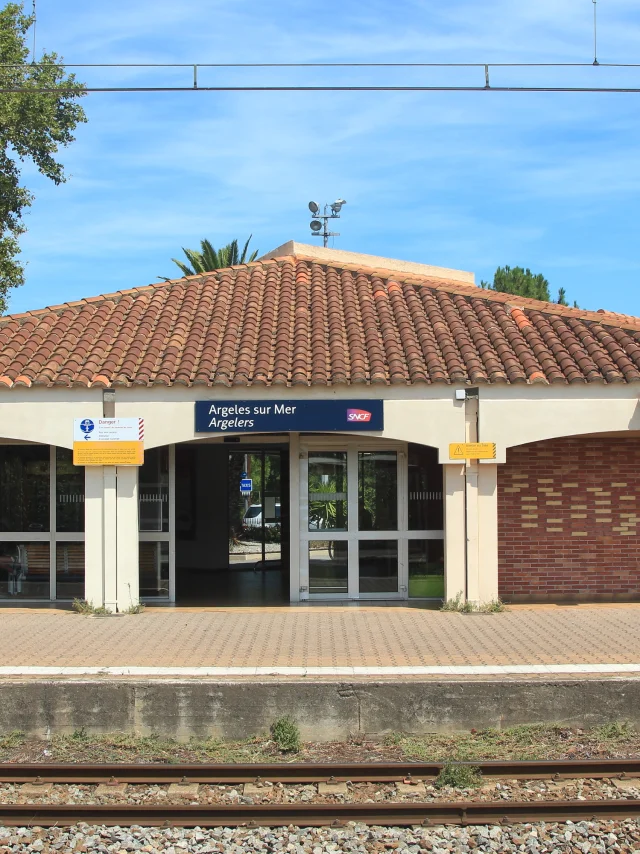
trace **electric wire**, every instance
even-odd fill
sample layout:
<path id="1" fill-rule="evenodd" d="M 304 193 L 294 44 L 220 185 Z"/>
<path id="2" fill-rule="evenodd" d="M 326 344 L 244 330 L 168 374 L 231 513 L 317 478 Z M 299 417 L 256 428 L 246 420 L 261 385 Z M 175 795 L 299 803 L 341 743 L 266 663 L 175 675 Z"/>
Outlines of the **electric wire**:
<path id="1" fill-rule="evenodd" d="M 576 86 L 564 85 L 492 85 L 490 77 L 491 69 L 521 69 L 536 68 L 555 69 L 578 68 L 607 68 L 630 69 L 640 68 L 640 63 L 600 63 L 597 59 L 597 32 L 594 19 L 594 62 L 395 62 L 271 62 L 197 63 L 66 63 L 59 65 L 52 63 L 31 63 L 32 67 L 61 67 L 65 69 L 191 69 L 193 73 L 193 85 L 81 86 L 84 93 L 126 93 L 199 91 L 204 92 L 471 92 L 482 91 L 528 93 L 611 93 L 634 94 L 640 92 L 640 87 L 593 85 Z M 200 85 L 197 72 L 202 69 L 286 69 L 290 68 L 341 68 L 354 69 L 389 68 L 410 69 L 437 68 L 484 69 L 484 85 L 384 85 L 380 84 L 358 85 L 334 85 L 330 84 L 308 85 Z M 49 94 L 61 90 L 26 86 L 0 88 L 1 94 Z M 24 65 L 4 63 L 0 67 L 28 68 Z M 34 58 L 35 54 L 35 32 L 34 28 Z M 595 14 L 596 0 L 593 0 Z"/>
<path id="2" fill-rule="evenodd" d="M 553 68 L 581 67 L 588 68 L 593 67 L 593 62 L 271 62 L 201 63 L 182 63 L 34 63 L 39 67 L 54 66 L 64 68 L 109 68 L 113 69 L 136 68 L 284 68 L 324 67 L 383 68 L 391 67 L 412 68 L 471 68 L 499 67 L 504 68 L 534 68 L 538 67 Z M 635 68 L 640 67 L 640 63 L 606 63 L 598 62 L 598 67 Z M 28 66 L 15 63 L 0 63 L 0 67 L 25 68 Z"/>
<path id="3" fill-rule="evenodd" d="M 639 87 L 600 87 L 535 86 L 528 87 L 516 86 L 377 86 L 323 86 L 184 86 L 90 87 L 82 86 L 81 93 L 126 93 L 215 92 L 417 92 L 488 92 L 535 93 L 605 93 L 635 94 L 640 93 Z M 60 94 L 61 88 L 18 87 L 16 88 L 0 88 L 0 94 Z"/>

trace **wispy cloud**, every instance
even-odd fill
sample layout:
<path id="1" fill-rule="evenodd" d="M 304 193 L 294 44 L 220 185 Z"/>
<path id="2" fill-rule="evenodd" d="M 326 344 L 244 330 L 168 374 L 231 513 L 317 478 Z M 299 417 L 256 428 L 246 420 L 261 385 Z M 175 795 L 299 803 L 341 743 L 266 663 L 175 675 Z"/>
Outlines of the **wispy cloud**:
<path id="1" fill-rule="evenodd" d="M 16 310 L 145 283 L 172 272 L 170 258 L 207 235 L 218 243 L 252 234 L 262 252 L 292 238 L 309 241 L 306 201 L 344 196 L 349 202 L 338 225 L 339 247 L 468 269 L 487 279 L 499 263 L 523 264 L 540 270 L 584 305 L 603 303 L 602 283 L 607 280 L 606 301 L 613 310 L 640 312 L 640 299 L 624 277 L 637 273 L 638 259 L 629 223 L 637 220 L 640 173 L 635 151 L 640 125 L 634 99 L 625 96 L 478 94 L 343 93 L 90 95 L 85 101 L 90 123 L 79 129 L 77 141 L 64 155 L 71 181 L 56 188 L 30 172 L 28 179 L 36 194 L 23 245 L 29 284 L 12 297 L 11 309 Z M 588 0 L 538 0 L 534 3 L 415 0 L 326 1 L 321 6 L 287 0 L 272 5 L 252 0 L 144 0 L 89 4 L 75 0 L 39 2 L 38 42 L 75 62 L 404 61 L 435 62 L 590 61 L 593 4 Z M 201 81 L 332 83 L 477 81 L 483 70 L 314 69 L 201 71 Z M 636 59 L 640 17 L 635 0 L 609 0 L 601 6 L 601 59 Z M 629 72 L 589 67 L 572 69 L 494 70 L 493 79 L 504 82 L 630 80 Z M 80 78 L 132 85 L 137 81 L 190 81 L 191 69 L 147 70 L 79 69 Z"/>

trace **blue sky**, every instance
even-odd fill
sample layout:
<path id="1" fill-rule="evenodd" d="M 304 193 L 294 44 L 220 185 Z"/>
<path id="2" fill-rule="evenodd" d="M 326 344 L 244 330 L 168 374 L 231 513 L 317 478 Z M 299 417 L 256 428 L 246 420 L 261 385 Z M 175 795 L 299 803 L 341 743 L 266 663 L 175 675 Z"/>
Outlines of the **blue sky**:
<path id="1" fill-rule="evenodd" d="M 290 239 L 310 243 L 307 202 L 348 199 L 338 229 L 337 248 L 475 271 L 478 282 L 503 264 L 527 266 L 547 276 L 554 292 L 561 286 L 585 308 L 640 314 L 638 222 L 640 218 L 639 95 L 468 93 L 189 93 L 179 94 L 89 94 L 83 101 L 89 120 L 62 156 L 70 178 L 57 188 L 27 168 L 24 177 L 36 196 L 22 243 L 28 283 L 10 297 L 10 311 L 15 312 L 154 282 L 158 276 L 179 274 L 171 259 L 206 236 L 216 245 L 254 233 L 253 245 L 263 253 Z M 591 62 L 592 55 L 592 0 L 447 0 L 324 0 L 315 3 L 302 0 L 109 0 L 38 0 L 38 47 L 60 52 L 67 62 L 253 62 L 264 61 Z M 478 82 L 479 70 L 291 70 L 202 71 L 201 83 L 423 83 Z M 599 0 L 599 59 L 603 62 L 640 62 L 640 9 L 636 0 Z M 592 68 L 504 70 L 493 75 L 496 83 L 640 85 L 640 71 Z M 190 83 L 190 71 L 79 70 L 80 78 L 92 84 Z"/>

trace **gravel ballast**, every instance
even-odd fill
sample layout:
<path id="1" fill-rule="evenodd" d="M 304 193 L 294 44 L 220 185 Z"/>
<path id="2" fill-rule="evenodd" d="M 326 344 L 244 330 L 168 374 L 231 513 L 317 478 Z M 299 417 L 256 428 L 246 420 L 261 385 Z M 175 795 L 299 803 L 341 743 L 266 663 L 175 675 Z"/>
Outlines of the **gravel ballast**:
<path id="1" fill-rule="evenodd" d="M 462 801 L 473 803 L 500 800 L 526 802 L 563 800 L 593 800 L 634 799 L 640 797 L 640 779 L 616 780 L 601 780 L 579 779 L 562 781 L 536 780 L 486 781 L 478 787 L 469 789 L 446 786 L 438 788 L 428 782 L 424 787 L 407 787 L 407 793 L 400 793 L 393 783 L 346 783 L 344 794 L 321 794 L 315 784 L 298 785 L 265 783 L 248 797 L 242 784 L 219 785 L 205 784 L 185 787 L 185 795 L 171 790 L 170 786 L 133 784 L 120 787 L 65 784 L 54 784 L 41 787 L 27 784 L 26 791 L 18 784 L 0 784 L 0 803 L 7 804 L 31 803 L 74 804 L 167 804 L 174 803 L 209 804 L 356 803 L 424 801 L 429 803 Z"/>
<path id="2" fill-rule="evenodd" d="M 293 854 L 340 854 L 345 851 L 351 854 L 396 851 L 437 854 L 452 852 L 548 852 L 552 854 L 607 854 L 611 852 L 631 852 L 640 850 L 640 825 L 635 821 L 591 821 L 565 824 L 528 824 L 505 827 L 491 826 L 417 828 L 387 828 L 350 824 L 342 828 L 223 828 L 203 829 L 120 827 L 98 827 L 82 824 L 67 828 L 0 828 L 0 852 L 65 852 L 119 854 L 126 852 L 165 852 L 175 854 L 195 852 L 228 854 L 286 852 Z"/>

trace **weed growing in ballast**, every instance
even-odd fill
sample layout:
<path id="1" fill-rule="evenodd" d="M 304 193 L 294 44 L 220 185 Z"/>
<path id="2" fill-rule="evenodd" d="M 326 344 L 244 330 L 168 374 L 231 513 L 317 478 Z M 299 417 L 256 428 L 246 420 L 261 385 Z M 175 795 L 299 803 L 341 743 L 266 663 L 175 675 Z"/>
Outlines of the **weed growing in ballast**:
<path id="1" fill-rule="evenodd" d="M 466 789 L 477 787 L 481 782 L 481 775 L 479 770 L 476 766 L 447 763 L 443 768 L 434 782 L 434 786 L 439 789 L 443 788 L 447 786 L 460 789 Z"/>
<path id="2" fill-rule="evenodd" d="M 272 724 L 270 731 L 273 739 L 279 750 L 283 752 L 290 752 L 295 753 L 299 752 L 301 746 L 301 742 L 299 729 L 295 721 L 290 716 L 285 716 L 280 718 Z"/>

